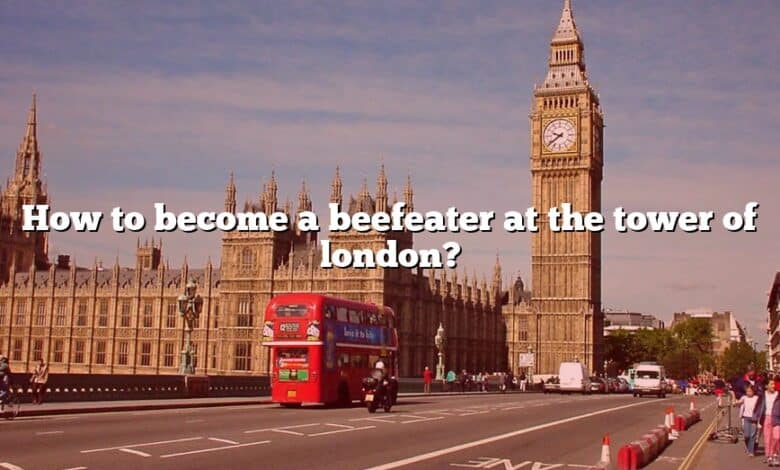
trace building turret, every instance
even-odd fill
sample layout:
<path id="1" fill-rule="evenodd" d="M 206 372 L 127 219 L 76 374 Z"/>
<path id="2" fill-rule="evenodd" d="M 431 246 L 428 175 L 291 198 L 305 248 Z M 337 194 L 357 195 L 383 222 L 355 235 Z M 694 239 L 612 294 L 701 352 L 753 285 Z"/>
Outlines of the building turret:
<path id="1" fill-rule="evenodd" d="M 335 175 L 333 181 L 331 185 L 331 191 L 330 202 L 333 203 L 342 204 L 342 190 L 343 186 L 341 178 L 340 173 L 339 167 L 337 166 L 335 171 Z"/>
<path id="2" fill-rule="evenodd" d="M 226 192 L 225 201 L 225 212 L 235 213 L 236 207 L 236 187 L 234 181 L 234 175 L 232 171 L 230 174 L 228 183 L 226 187 L 225 194 Z"/>
<path id="3" fill-rule="evenodd" d="M 386 177 L 385 172 L 384 164 L 381 164 L 379 172 L 377 179 L 377 185 L 375 207 L 375 212 L 387 212 L 387 198 L 388 200 L 387 186 L 388 182 Z"/>

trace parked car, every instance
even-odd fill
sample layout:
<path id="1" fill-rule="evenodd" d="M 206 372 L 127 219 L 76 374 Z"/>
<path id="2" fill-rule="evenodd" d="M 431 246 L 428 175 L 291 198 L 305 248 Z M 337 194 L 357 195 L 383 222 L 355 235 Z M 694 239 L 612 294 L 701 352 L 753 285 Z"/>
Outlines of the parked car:
<path id="1" fill-rule="evenodd" d="M 629 393 L 630 391 L 630 386 L 628 382 L 628 381 L 623 378 L 619 378 L 617 379 L 618 383 L 618 393 Z"/>
<path id="2" fill-rule="evenodd" d="M 590 376 L 590 391 L 596 393 L 600 393 L 604 394 L 608 393 L 608 385 L 605 379 L 600 378 L 595 376 Z"/>
<path id="3" fill-rule="evenodd" d="M 608 390 L 609 393 L 620 393 L 619 386 L 619 382 L 617 378 L 607 378 Z"/>
<path id="4" fill-rule="evenodd" d="M 560 391 L 560 383 L 558 377 L 550 377 L 544 384 L 544 393 L 556 393 Z"/>

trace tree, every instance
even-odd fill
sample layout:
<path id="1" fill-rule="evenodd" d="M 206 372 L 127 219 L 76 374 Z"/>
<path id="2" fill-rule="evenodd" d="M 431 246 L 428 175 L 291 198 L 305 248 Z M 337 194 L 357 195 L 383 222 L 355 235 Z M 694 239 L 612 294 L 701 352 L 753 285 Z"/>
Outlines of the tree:
<path id="1" fill-rule="evenodd" d="M 756 358 L 756 351 L 746 342 L 738 341 L 740 342 L 732 342 L 725 350 L 721 359 L 721 369 L 723 377 L 729 379 L 744 374 L 747 370 L 749 365 L 753 365 Z"/>

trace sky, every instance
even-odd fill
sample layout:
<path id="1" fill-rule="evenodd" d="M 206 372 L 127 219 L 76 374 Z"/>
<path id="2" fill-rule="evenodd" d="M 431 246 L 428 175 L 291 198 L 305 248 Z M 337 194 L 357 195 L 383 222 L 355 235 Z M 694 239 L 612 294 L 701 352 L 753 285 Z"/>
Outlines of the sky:
<path id="1" fill-rule="evenodd" d="M 384 162 L 392 189 L 401 193 L 407 174 L 412 175 L 416 210 L 523 210 L 530 205 L 529 115 L 533 86 L 544 79 L 550 42 L 563 2 L 545 0 L 447 1 L 250 2 L 1 2 L 0 16 L 0 178 L 11 174 L 33 91 L 38 95 L 39 142 L 54 210 L 108 210 L 117 205 L 151 215 L 152 203 L 163 201 L 174 211 L 222 210 L 228 173 L 235 171 L 239 200 L 255 199 L 274 169 L 281 198 L 294 200 L 305 178 L 317 212 L 325 214 L 333 172 L 340 165 L 346 194 L 358 192 L 365 178 L 373 192 L 379 163 Z M 632 211 L 685 210 L 742 211 L 748 201 L 760 202 L 757 233 L 729 233 L 716 225 L 711 233 L 617 233 L 609 228 L 602 237 L 603 306 L 650 313 L 669 321 L 673 312 L 700 307 L 732 311 L 760 343 L 765 341 L 767 292 L 780 263 L 780 162 L 777 156 L 777 133 L 780 128 L 780 53 L 776 47 L 780 5 L 777 1 L 573 0 L 574 16 L 585 44 L 587 70 L 605 111 L 603 213 L 620 206 Z M 416 236 L 416 248 L 435 248 L 452 238 L 463 245 L 458 265 L 489 279 L 498 251 L 506 279 L 530 276 L 530 234 L 506 234 L 500 227 L 489 234 Z M 91 265 L 94 258 L 133 266 L 136 234 L 115 234 L 106 226 L 98 234 L 52 233 L 50 253 L 70 253 L 79 264 Z M 186 258 L 194 266 L 220 258 L 219 233 L 165 234 L 163 254 L 176 267 Z"/>

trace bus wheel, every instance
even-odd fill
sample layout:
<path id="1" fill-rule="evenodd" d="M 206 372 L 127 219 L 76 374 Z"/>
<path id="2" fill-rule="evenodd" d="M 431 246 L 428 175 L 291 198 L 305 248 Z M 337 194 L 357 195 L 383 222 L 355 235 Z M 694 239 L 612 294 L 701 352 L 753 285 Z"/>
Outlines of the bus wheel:
<path id="1" fill-rule="evenodd" d="M 342 407 L 348 407 L 351 403 L 348 387 L 345 382 L 340 382 L 338 390 L 338 405 Z"/>

